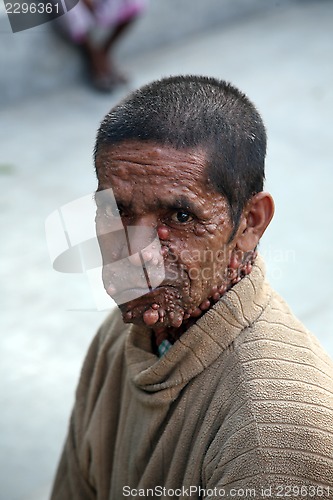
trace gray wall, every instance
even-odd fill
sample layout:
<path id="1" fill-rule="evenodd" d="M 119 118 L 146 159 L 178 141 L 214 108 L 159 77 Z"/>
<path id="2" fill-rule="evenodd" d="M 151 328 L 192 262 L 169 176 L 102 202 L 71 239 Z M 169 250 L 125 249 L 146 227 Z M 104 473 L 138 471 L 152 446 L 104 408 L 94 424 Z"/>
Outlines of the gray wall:
<path id="1" fill-rule="evenodd" d="M 3 9 L 0 15 L 0 65 L 1 69 L 0 90 L 0 105 L 7 105 L 18 101 L 23 98 L 58 89 L 82 78 L 82 62 L 73 48 L 56 34 L 54 30 L 54 20 L 39 27 L 13 34 L 7 17 Z M 297 2 L 302 0 L 150 0 L 147 10 L 131 31 L 118 47 L 118 58 L 134 57 L 136 53 L 155 49 L 165 44 L 175 43 L 182 38 L 192 36 L 199 32 L 216 26 L 235 21 L 239 17 L 255 15 L 258 11 L 276 8 L 287 3 Z"/>

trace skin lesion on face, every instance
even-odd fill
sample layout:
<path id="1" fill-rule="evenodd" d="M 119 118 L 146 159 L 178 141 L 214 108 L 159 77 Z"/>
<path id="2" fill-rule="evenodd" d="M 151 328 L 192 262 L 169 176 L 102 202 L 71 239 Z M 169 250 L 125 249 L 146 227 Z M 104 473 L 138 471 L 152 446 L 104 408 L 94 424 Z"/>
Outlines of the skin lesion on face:
<path id="1" fill-rule="evenodd" d="M 230 262 L 237 246 L 237 236 L 229 243 L 233 227 L 230 220 L 228 202 L 207 183 L 206 166 L 206 154 L 200 150 L 176 150 L 172 147 L 137 141 L 122 142 L 111 148 L 103 150 L 97 157 L 98 191 L 111 190 L 119 210 L 114 214 L 114 208 L 103 205 L 98 208 L 96 220 L 97 233 L 103 259 L 103 279 L 105 288 L 121 309 L 125 322 L 147 325 L 159 333 L 164 330 L 180 332 L 184 330 L 213 305 L 238 278 L 230 273 Z M 107 225 L 115 214 L 120 225 L 116 231 L 108 231 Z M 135 298 L 125 301 L 119 299 L 129 291 L 137 292 Z M 154 287 L 154 280 L 163 267 L 163 279 Z M 248 271 L 251 265 L 246 262 L 245 267 Z"/>

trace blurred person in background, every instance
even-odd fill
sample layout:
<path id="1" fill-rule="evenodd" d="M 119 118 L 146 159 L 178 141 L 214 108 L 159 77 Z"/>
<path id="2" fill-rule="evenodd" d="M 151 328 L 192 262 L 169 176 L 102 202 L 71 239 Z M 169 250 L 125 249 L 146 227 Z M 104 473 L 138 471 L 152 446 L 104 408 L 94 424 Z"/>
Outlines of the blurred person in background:
<path id="1" fill-rule="evenodd" d="M 78 4 L 57 21 L 57 26 L 73 44 L 80 48 L 86 62 L 90 80 L 96 89 L 107 92 L 111 91 L 117 86 L 126 82 L 126 77 L 116 66 L 113 55 L 113 50 L 116 43 L 144 10 L 146 4 L 145 0 L 80 0 Z"/>

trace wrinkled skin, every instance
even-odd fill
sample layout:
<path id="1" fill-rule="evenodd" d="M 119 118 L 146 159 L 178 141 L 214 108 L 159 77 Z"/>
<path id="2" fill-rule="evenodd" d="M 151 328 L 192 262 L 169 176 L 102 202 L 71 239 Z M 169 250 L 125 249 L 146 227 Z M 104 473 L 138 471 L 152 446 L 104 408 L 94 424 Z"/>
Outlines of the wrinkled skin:
<path id="1" fill-rule="evenodd" d="M 228 284 L 228 268 L 232 254 L 236 247 L 236 239 L 228 242 L 233 229 L 226 200 L 211 187 L 206 172 L 206 153 L 201 150 L 180 150 L 143 141 L 126 141 L 110 148 L 106 148 L 99 152 L 96 163 L 98 182 L 98 192 L 112 188 L 119 210 L 116 214 L 107 197 L 102 201 L 97 201 L 96 227 L 103 258 L 103 280 L 106 291 L 118 302 L 125 322 L 150 325 L 158 332 L 168 327 L 179 328 L 186 320 L 196 318 L 223 294 Z M 124 227 L 136 226 L 139 230 L 131 237 L 131 254 L 141 250 L 151 242 L 142 240 L 140 227 L 149 228 L 158 235 L 160 245 L 151 245 L 148 250 L 142 252 L 141 258 L 136 254 L 126 260 L 126 265 L 119 272 L 122 276 L 116 276 L 117 271 L 109 268 L 107 264 L 126 258 L 124 241 L 108 231 L 118 214 Z M 165 277 L 161 284 L 148 293 L 123 304 L 125 290 L 146 287 L 145 275 L 141 271 L 143 262 L 158 273 L 164 265 Z M 140 269 L 140 279 L 136 268 Z"/>

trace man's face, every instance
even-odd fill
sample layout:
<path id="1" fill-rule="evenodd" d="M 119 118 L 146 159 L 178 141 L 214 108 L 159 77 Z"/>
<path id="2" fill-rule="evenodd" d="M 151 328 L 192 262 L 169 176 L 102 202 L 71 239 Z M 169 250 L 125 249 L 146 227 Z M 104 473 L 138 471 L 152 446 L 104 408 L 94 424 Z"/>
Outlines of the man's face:
<path id="1" fill-rule="evenodd" d="M 99 153 L 96 161 L 98 180 L 96 227 L 103 258 L 103 280 L 105 288 L 122 310 L 124 322 L 143 323 L 159 328 L 169 326 L 177 327 L 187 318 L 226 281 L 226 272 L 235 242 L 228 243 L 232 229 L 226 200 L 212 188 L 206 173 L 206 153 L 202 150 L 180 150 L 143 141 L 126 141 L 110 148 L 105 148 Z M 112 200 L 112 192 L 118 207 L 116 211 Z"/>

